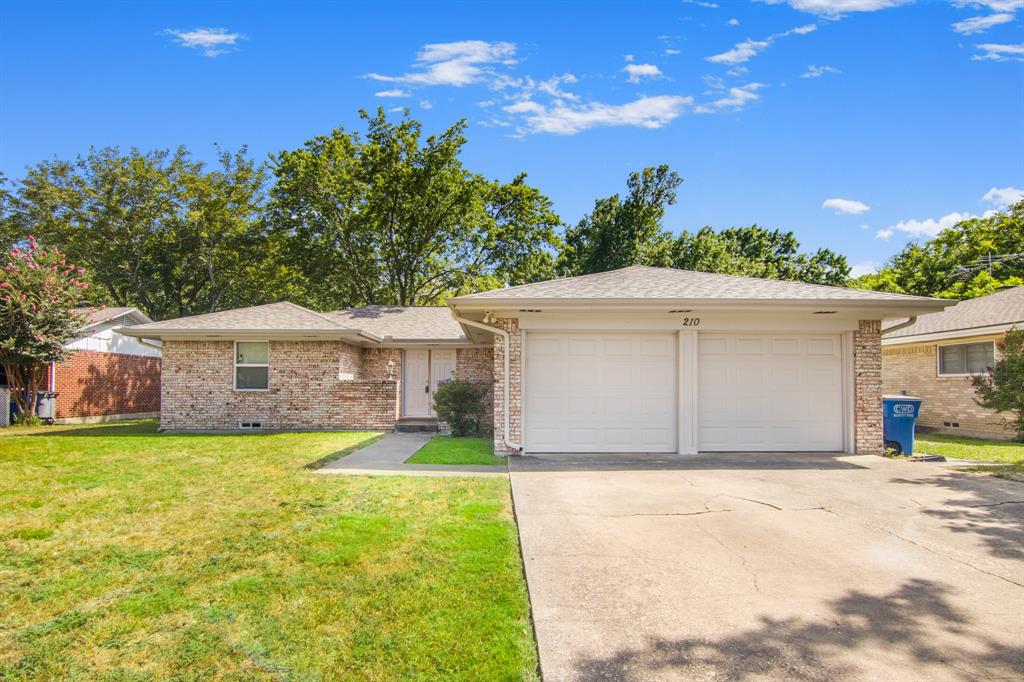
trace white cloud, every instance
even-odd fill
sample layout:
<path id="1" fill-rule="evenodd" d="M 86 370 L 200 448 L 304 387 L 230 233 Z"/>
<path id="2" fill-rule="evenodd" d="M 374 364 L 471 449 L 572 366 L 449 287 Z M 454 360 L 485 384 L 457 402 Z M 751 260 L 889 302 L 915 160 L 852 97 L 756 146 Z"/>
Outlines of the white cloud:
<path id="1" fill-rule="evenodd" d="M 432 102 L 428 99 L 424 99 L 419 102 L 419 106 L 423 109 L 428 110 L 433 108 Z"/>
<path id="2" fill-rule="evenodd" d="M 742 66 L 736 66 L 726 72 L 728 75 L 736 77 L 741 76 L 749 72 L 749 68 Z"/>
<path id="3" fill-rule="evenodd" d="M 1003 209 L 1024 199 L 1024 190 L 1013 187 L 997 188 L 992 186 L 981 199 L 987 201 L 998 209 Z"/>
<path id="4" fill-rule="evenodd" d="M 645 78 L 659 78 L 664 76 L 657 66 L 652 64 L 627 64 L 623 71 L 627 72 L 628 76 L 627 80 L 631 83 L 638 83 Z"/>
<path id="5" fill-rule="evenodd" d="M 201 50 L 206 57 L 214 57 L 235 50 L 238 42 L 247 38 L 245 34 L 232 32 L 222 28 L 198 28 L 187 31 L 172 29 L 165 29 L 164 33 L 174 36 L 175 42 L 184 47 Z"/>
<path id="6" fill-rule="evenodd" d="M 960 34 L 967 35 L 983 32 L 994 26 L 1011 22 L 1014 18 L 1013 13 L 998 13 L 992 15 L 972 17 L 952 24 L 953 30 Z"/>
<path id="7" fill-rule="evenodd" d="M 1013 12 L 1024 7 L 1024 0 L 954 0 L 953 4 L 960 8 L 969 7 L 979 9 L 987 9 L 996 12 Z"/>
<path id="8" fill-rule="evenodd" d="M 467 40 L 448 43 L 426 44 L 417 55 L 414 67 L 420 70 L 397 76 L 370 73 L 365 76 L 373 80 L 424 86 L 447 85 L 459 87 L 483 81 L 495 65 L 510 65 L 515 63 L 516 45 L 508 42 L 491 42 L 476 40 Z"/>
<path id="9" fill-rule="evenodd" d="M 877 271 L 878 267 L 873 261 L 862 261 L 851 266 L 850 277 L 860 277 L 864 275 L 871 274 Z"/>
<path id="10" fill-rule="evenodd" d="M 624 60 L 627 62 L 633 62 L 635 58 L 636 57 L 632 54 L 628 54 L 624 55 Z"/>
<path id="11" fill-rule="evenodd" d="M 738 26 L 740 23 L 738 19 L 734 18 L 731 18 L 727 23 L 732 26 Z"/>
<path id="12" fill-rule="evenodd" d="M 876 238 L 886 240 L 893 236 L 897 232 L 901 232 L 913 237 L 933 237 L 943 230 L 951 227 L 960 222 L 978 217 L 972 214 L 953 212 L 936 219 L 930 218 L 922 220 L 905 220 L 876 232 Z"/>
<path id="13" fill-rule="evenodd" d="M 591 102 L 584 105 L 571 105 L 559 102 L 546 106 L 532 100 L 524 100 L 505 107 L 506 112 L 523 116 L 528 132 L 572 135 L 591 128 L 613 126 L 632 126 L 654 129 L 662 127 L 678 117 L 693 100 L 689 97 L 667 95 L 641 98 L 621 105 L 614 105 L 598 102 Z"/>
<path id="14" fill-rule="evenodd" d="M 681 54 L 681 50 L 673 48 L 666 48 L 663 54 L 667 56 L 673 56 Z"/>
<path id="15" fill-rule="evenodd" d="M 571 73 L 566 73 L 559 76 L 555 76 L 549 79 L 536 84 L 537 89 L 554 98 L 575 101 L 579 99 L 577 95 L 560 88 L 561 84 L 575 84 L 578 79 Z"/>
<path id="16" fill-rule="evenodd" d="M 837 214 L 844 214 L 857 215 L 865 213 L 871 209 L 868 205 L 860 201 L 841 198 L 828 198 L 822 203 L 822 208 L 832 209 Z"/>
<path id="17" fill-rule="evenodd" d="M 738 110 L 743 108 L 747 104 L 760 98 L 756 91 L 764 87 L 764 84 L 758 83 L 752 83 L 742 86 L 729 88 L 727 95 L 708 104 L 700 105 L 693 110 L 697 113 L 712 113 L 724 110 Z"/>
<path id="18" fill-rule="evenodd" d="M 857 12 L 872 12 L 886 9 L 906 4 L 913 0 L 761 0 L 767 4 L 779 4 L 784 3 L 797 10 L 831 19 L 837 19 L 846 14 Z"/>
<path id="19" fill-rule="evenodd" d="M 409 91 L 401 89 L 395 89 L 386 90 L 375 92 L 376 97 L 390 98 L 399 97 L 407 97 L 411 95 Z"/>
<path id="20" fill-rule="evenodd" d="M 719 5 L 713 2 L 704 1 L 700 0 L 683 0 L 684 4 L 691 4 L 699 6 L 704 8 L 711 9 L 715 9 L 719 7 Z"/>
<path id="21" fill-rule="evenodd" d="M 762 40 L 747 39 L 737 44 L 731 49 L 725 52 L 707 57 L 706 60 L 710 62 L 731 65 L 735 65 L 743 63 L 770 47 L 777 39 L 791 35 L 803 35 L 813 32 L 818 28 L 815 24 L 807 24 L 780 33 L 774 34 Z"/>
<path id="22" fill-rule="evenodd" d="M 830 66 L 822 66 L 810 65 L 805 73 L 800 76 L 803 78 L 809 78 L 811 79 L 820 77 L 827 74 L 838 74 L 842 72 L 838 69 Z"/>
<path id="23" fill-rule="evenodd" d="M 1008 61 L 1024 61 L 1024 43 L 1020 44 L 994 44 L 990 43 L 976 45 L 977 48 L 984 51 L 984 54 L 977 54 L 972 56 L 972 60 L 979 61 L 995 61 L 999 62 Z"/>

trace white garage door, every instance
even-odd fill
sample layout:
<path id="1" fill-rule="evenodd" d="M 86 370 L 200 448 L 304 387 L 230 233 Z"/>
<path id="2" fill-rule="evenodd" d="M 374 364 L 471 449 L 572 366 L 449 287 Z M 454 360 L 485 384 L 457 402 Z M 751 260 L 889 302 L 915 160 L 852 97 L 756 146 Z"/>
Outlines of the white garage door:
<path id="1" fill-rule="evenodd" d="M 528 452 L 674 452 L 676 448 L 676 338 L 674 334 L 656 334 L 534 333 L 527 334 L 525 354 L 525 446 Z"/>
<path id="2" fill-rule="evenodd" d="M 722 335 L 701 333 L 699 337 L 699 371 L 698 388 L 699 450 L 704 451 L 837 451 L 843 449 L 843 402 L 841 337 L 837 335 Z"/>

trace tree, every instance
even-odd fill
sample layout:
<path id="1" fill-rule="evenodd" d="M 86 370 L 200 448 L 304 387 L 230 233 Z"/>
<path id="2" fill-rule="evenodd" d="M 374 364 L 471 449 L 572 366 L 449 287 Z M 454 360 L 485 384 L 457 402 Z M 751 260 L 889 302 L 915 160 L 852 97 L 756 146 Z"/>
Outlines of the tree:
<path id="1" fill-rule="evenodd" d="M 232 153 L 218 149 L 218 163 L 212 171 L 193 159 L 184 148 L 143 153 L 134 148 L 124 155 L 116 147 L 91 151 L 73 161 L 48 161 L 29 169 L 12 200 L 11 218 L 20 236 L 32 233 L 67 252 L 69 258 L 88 267 L 96 286 L 92 293 L 93 302 L 137 305 L 157 320 L 251 304 L 269 298 L 280 278 L 279 266 L 271 257 L 274 245 L 267 240 L 261 220 L 267 169 L 247 158 L 245 149 Z"/>
<path id="2" fill-rule="evenodd" d="M 682 269 L 840 286 L 846 283 L 850 270 L 845 258 L 829 249 L 821 249 L 810 255 L 799 252 L 800 243 L 793 233 L 766 229 L 754 225 L 740 228 L 733 227 L 717 232 L 712 227 L 704 227 L 695 233 L 683 232 L 675 242 L 673 266 Z"/>
<path id="3" fill-rule="evenodd" d="M 965 299 L 988 295 L 1000 290 L 1024 284 L 1024 201 L 1020 201 L 1005 211 L 983 218 L 970 218 L 942 231 L 934 238 L 922 244 L 910 243 L 888 261 L 880 271 L 857 279 L 851 285 L 860 288 L 935 297 Z"/>
<path id="4" fill-rule="evenodd" d="M 49 363 L 63 361 L 71 352 L 65 347 L 85 322 L 74 310 L 82 300 L 88 285 L 84 278 L 85 270 L 67 261 L 66 257 L 57 248 L 40 249 L 32 236 L 27 236 L 27 248 L 12 247 L 0 275 L 0 356 L 20 419 L 30 418 L 35 412 L 36 395 L 45 381 Z"/>
<path id="5" fill-rule="evenodd" d="M 1016 431 L 1019 440 L 1024 441 L 1024 329 L 1011 329 L 997 345 L 1000 355 L 992 367 L 984 374 L 971 378 L 977 395 L 977 403 L 983 407 L 1012 414 L 1012 418 L 1005 421 Z"/>
<path id="6" fill-rule="evenodd" d="M 305 290 L 304 304 L 323 309 L 372 303 L 405 305 L 430 304 L 481 285 L 498 286 L 525 282 L 548 276 L 551 269 L 549 250 L 557 241 L 558 218 L 552 210 L 550 200 L 519 176 L 510 183 L 490 182 L 466 169 L 459 158 L 466 141 L 466 122 L 461 120 L 439 135 L 423 138 L 422 125 L 407 114 L 396 124 L 379 108 L 374 115 L 359 111 L 368 128 L 365 135 L 340 128 L 307 141 L 301 148 L 275 154 L 272 163 L 276 181 L 272 189 L 269 219 L 273 232 L 287 244 L 288 257 L 301 275 Z"/>
<path id="7" fill-rule="evenodd" d="M 666 208 L 676 202 L 678 189 L 684 179 L 665 164 L 632 173 L 627 180 L 628 194 L 624 200 L 617 194 L 595 201 L 594 209 L 565 234 L 565 247 L 559 256 L 558 271 L 565 275 L 578 275 L 606 271 L 634 265 L 648 265 L 665 266 L 672 263 L 672 241 L 670 233 L 663 230 L 662 223 Z"/>

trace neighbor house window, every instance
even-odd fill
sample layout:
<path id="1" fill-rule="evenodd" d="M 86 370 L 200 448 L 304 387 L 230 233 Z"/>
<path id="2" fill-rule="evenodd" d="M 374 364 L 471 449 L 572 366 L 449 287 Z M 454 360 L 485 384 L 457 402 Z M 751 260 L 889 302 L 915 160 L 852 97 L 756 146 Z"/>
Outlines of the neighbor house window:
<path id="1" fill-rule="evenodd" d="M 269 342 L 242 342 L 235 342 L 235 390 L 268 390 L 269 374 Z"/>
<path id="2" fill-rule="evenodd" d="M 992 366 L 994 362 L 994 342 L 976 343 L 938 346 L 939 375 L 957 375 L 980 374 L 985 372 L 987 368 Z"/>

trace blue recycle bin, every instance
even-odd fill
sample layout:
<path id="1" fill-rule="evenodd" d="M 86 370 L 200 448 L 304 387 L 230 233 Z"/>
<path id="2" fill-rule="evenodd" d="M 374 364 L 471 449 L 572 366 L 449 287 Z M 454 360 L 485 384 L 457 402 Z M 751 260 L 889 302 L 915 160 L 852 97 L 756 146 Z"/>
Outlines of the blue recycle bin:
<path id="1" fill-rule="evenodd" d="M 886 448 L 895 450 L 896 454 L 909 455 L 913 454 L 915 429 L 916 421 L 920 414 L 922 398 L 900 395 L 883 396 L 883 440 Z"/>

